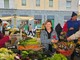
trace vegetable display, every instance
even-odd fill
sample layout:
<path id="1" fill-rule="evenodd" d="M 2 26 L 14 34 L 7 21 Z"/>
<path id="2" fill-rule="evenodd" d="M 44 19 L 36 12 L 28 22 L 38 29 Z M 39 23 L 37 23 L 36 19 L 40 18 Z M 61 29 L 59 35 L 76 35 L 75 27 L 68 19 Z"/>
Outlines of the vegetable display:
<path id="1" fill-rule="evenodd" d="M 60 54 L 57 54 L 57 53 L 53 55 L 50 60 L 67 60 L 67 59 L 64 55 Z"/>
<path id="2" fill-rule="evenodd" d="M 5 48 L 0 48 L 0 60 L 14 60 L 15 55 L 16 56 L 12 51 Z"/>
<path id="3" fill-rule="evenodd" d="M 20 59 L 24 60 L 28 60 L 26 59 L 31 60 L 69 60 L 63 55 L 58 53 L 54 53 L 51 57 L 47 56 L 46 54 L 41 51 L 38 51 L 29 50 L 25 51 L 22 51 L 21 54 L 22 58 Z"/>
<path id="4" fill-rule="evenodd" d="M 35 39 L 28 38 L 27 40 L 20 40 L 18 46 L 18 50 L 32 50 L 30 49 L 34 50 L 39 49 L 40 45 L 40 42 Z"/>

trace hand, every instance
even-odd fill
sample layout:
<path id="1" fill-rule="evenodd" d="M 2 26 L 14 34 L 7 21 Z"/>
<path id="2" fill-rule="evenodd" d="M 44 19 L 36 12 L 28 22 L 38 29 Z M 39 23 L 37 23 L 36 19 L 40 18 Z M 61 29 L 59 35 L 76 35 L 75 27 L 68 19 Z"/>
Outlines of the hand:
<path id="1" fill-rule="evenodd" d="M 59 42 L 57 41 L 59 40 L 53 40 L 50 42 L 55 43 Z"/>
<path id="2" fill-rule="evenodd" d="M 63 32 L 60 33 L 61 35 L 65 33 Z"/>
<path id="3" fill-rule="evenodd" d="M 11 40 L 11 36 L 9 36 L 9 40 Z"/>
<path id="4" fill-rule="evenodd" d="M 74 28 L 72 27 L 68 30 L 74 30 Z"/>
<path id="5" fill-rule="evenodd" d="M 72 39 L 68 37 L 67 40 L 69 41 L 73 40 Z"/>

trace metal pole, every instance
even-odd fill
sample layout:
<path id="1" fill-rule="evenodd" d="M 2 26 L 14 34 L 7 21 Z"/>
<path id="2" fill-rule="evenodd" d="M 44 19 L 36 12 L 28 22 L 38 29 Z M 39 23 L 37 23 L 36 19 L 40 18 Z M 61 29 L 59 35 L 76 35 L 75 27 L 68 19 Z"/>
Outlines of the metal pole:
<path id="1" fill-rule="evenodd" d="M 14 14 L 14 28 L 16 28 L 16 14 Z"/>
<path id="2" fill-rule="evenodd" d="M 45 2 L 47 1 L 44 0 L 44 23 L 46 21 L 45 18 L 46 17 L 45 14 Z"/>

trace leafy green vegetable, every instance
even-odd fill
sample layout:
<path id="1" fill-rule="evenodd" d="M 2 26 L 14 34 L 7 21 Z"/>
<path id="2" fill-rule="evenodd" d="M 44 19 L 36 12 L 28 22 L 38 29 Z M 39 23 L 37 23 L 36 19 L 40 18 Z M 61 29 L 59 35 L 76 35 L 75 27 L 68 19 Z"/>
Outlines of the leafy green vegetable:
<path id="1" fill-rule="evenodd" d="M 29 53 L 26 51 L 22 51 L 21 54 L 22 57 L 25 58 L 27 57 Z"/>
<path id="2" fill-rule="evenodd" d="M 51 58 L 50 60 L 67 60 L 67 59 L 64 55 L 60 54 L 54 54 Z"/>
<path id="3" fill-rule="evenodd" d="M 16 56 L 12 51 L 5 48 L 1 48 L 0 51 L 0 60 L 14 60 L 15 55 Z"/>
<path id="4" fill-rule="evenodd" d="M 35 39 L 30 39 L 28 40 L 21 40 L 19 41 L 19 45 L 25 46 L 26 45 L 33 45 L 40 44 L 40 42 L 39 42 Z"/>

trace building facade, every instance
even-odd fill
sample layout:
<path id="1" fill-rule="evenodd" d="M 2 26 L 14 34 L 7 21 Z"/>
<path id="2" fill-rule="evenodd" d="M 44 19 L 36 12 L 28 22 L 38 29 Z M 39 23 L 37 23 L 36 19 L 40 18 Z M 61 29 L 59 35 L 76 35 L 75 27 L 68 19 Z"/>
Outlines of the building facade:
<path id="1" fill-rule="evenodd" d="M 47 19 L 52 21 L 53 25 L 54 28 L 58 23 L 60 23 L 62 27 L 64 23 L 66 20 L 69 20 L 73 11 L 77 13 L 78 11 L 78 4 L 79 0 L 0 0 L 1 5 L 0 6 L 0 16 L 13 16 L 15 14 L 19 16 L 34 16 L 34 20 L 30 21 L 29 20 L 29 25 L 31 22 L 33 27 L 36 25 L 38 25 L 38 27 L 42 27 L 41 26 Z"/>

